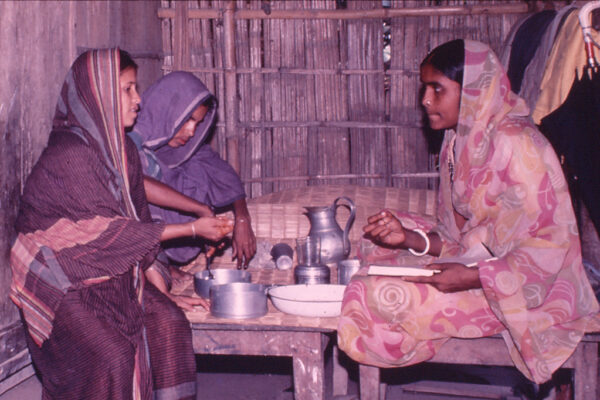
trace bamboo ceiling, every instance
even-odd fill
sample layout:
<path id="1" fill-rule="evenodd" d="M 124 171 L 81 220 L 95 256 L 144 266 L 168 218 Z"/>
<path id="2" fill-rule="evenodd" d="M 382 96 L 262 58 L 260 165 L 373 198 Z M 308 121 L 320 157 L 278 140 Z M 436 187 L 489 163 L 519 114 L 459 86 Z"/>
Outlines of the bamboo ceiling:
<path id="1" fill-rule="evenodd" d="M 488 43 L 498 52 L 514 22 L 530 11 L 525 1 L 448 0 L 444 1 L 388 0 L 385 8 L 383 0 L 234 0 L 164 1 L 158 13 L 163 27 L 164 71 L 185 70 L 193 72 L 214 92 L 219 101 L 219 120 L 211 143 L 240 173 L 249 198 L 291 187 L 326 184 L 349 184 L 419 188 L 434 188 L 437 182 L 436 153 L 440 138 L 424 132 L 418 98 L 420 62 L 434 46 L 455 38 L 475 39 Z"/>

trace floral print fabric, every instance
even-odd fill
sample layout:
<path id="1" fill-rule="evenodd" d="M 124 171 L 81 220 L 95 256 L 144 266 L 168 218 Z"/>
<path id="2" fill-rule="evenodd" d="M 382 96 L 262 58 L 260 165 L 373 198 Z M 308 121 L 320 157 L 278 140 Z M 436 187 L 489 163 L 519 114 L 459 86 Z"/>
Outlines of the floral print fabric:
<path id="1" fill-rule="evenodd" d="M 410 365 L 430 359 L 449 337 L 474 338 L 501 333 L 516 366 L 528 378 L 539 383 L 546 381 L 570 356 L 585 332 L 600 330 L 599 307 L 583 269 L 576 223 L 566 183 L 559 163 L 551 146 L 530 121 L 524 101 L 511 91 L 508 80 L 495 54 L 485 44 L 465 40 L 465 64 L 458 127 L 446 132 L 440 155 L 440 177 L 438 223 L 433 229 L 443 240 L 442 257 L 459 257 L 471 253 L 477 246 L 487 248 L 497 260 L 477 262 L 482 289 L 442 294 L 430 285 L 407 283 L 398 278 L 361 275 L 352 280 L 345 293 L 338 333 L 339 347 L 359 362 L 385 367 Z M 456 223 L 455 211 L 467 220 L 461 228 Z M 454 172 L 451 177 L 449 164 L 452 160 Z M 373 257 L 369 254 L 361 254 L 367 261 Z"/>

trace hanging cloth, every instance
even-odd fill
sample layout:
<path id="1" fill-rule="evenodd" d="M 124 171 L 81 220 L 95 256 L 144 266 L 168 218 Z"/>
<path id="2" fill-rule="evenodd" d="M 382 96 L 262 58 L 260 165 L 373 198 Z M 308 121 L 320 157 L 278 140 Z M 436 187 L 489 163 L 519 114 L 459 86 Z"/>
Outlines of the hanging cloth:
<path id="1" fill-rule="evenodd" d="M 540 129 L 552 143 L 557 153 L 564 156 L 568 170 L 572 171 L 576 179 L 571 179 L 572 197 L 580 197 L 587 209 L 596 229 L 600 233 L 600 179 L 596 176 L 600 170 L 600 142 L 599 138 L 600 122 L 600 72 L 596 69 L 586 68 L 580 78 L 576 77 L 565 101 L 560 107 L 541 120 Z"/>
<path id="2" fill-rule="evenodd" d="M 546 68 L 540 86 L 540 92 L 535 107 L 532 111 L 532 118 L 536 124 L 540 124 L 542 119 L 563 104 L 570 92 L 574 79 L 577 75 L 581 76 L 587 63 L 587 58 L 577 12 L 572 12 L 567 18 L 557 37 L 551 53 L 546 63 Z M 600 41 L 600 35 L 597 31 L 592 34 L 594 41 Z"/>
<path id="3" fill-rule="evenodd" d="M 529 16 L 519 27 L 514 37 L 508 64 L 507 75 L 510 81 L 513 92 L 519 93 L 524 75 L 527 67 L 533 58 L 548 27 L 553 20 L 556 14 L 556 10 L 545 10 Z"/>

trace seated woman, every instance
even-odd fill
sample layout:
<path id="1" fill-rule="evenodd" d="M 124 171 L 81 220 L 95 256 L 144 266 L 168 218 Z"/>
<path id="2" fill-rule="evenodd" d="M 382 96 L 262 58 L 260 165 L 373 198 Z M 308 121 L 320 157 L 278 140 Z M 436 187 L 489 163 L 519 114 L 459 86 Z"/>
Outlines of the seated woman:
<path id="1" fill-rule="evenodd" d="M 134 124 L 140 99 L 136 90 L 136 65 L 127 54 L 116 49 L 88 51 L 77 58 L 67 75 L 59 97 L 48 143 L 26 182 L 16 225 L 18 236 L 11 253 L 12 283 L 10 296 L 20 309 L 26 327 L 28 347 L 42 383 L 44 399 L 149 399 L 153 398 L 196 399 L 196 369 L 190 326 L 182 311 L 170 300 L 154 260 L 162 241 L 182 237 L 203 236 L 217 241 L 233 229 L 231 221 L 211 217 L 180 224 L 165 225 L 151 220 L 144 191 L 142 169 L 135 144 L 125 135 L 124 127 Z M 187 308 L 205 303 L 201 300 L 188 298 L 180 303 Z"/>
<path id="2" fill-rule="evenodd" d="M 432 51 L 421 64 L 420 75 L 423 88 L 422 103 L 432 129 L 446 131 L 440 156 L 440 181 L 437 225 L 428 227 L 422 222 L 409 221 L 411 230 L 387 209 L 369 218 L 364 231 L 378 246 L 395 249 L 409 249 L 413 254 L 440 257 L 439 264 L 425 266 L 438 271 L 429 277 L 354 276 L 345 293 L 338 333 L 340 348 L 358 362 L 383 367 L 405 366 L 429 360 L 449 338 L 474 338 L 502 334 L 516 367 L 529 379 L 539 383 L 549 380 L 552 374 L 572 353 L 585 332 L 599 330 L 598 305 L 583 269 L 576 223 L 561 167 L 551 146 L 530 121 L 525 103 L 511 91 L 507 78 L 496 56 L 489 47 L 479 42 L 456 40 L 442 45 Z M 382 257 L 383 250 L 376 254 L 362 254 L 366 260 Z"/>
<path id="3" fill-rule="evenodd" d="M 207 142 L 216 117 L 216 100 L 203 83 L 190 72 L 177 71 L 164 76 L 144 92 L 139 117 L 130 135 L 138 147 L 146 176 L 145 185 L 153 218 L 170 223 L 188 222 L 192 219 L 190 214 L 198 216 L 212 215 L 211 208 L 224 208 L 232 205 L 235 218 L 233 237 L 233 258 L 237 260 L 238 267 L 242 265 L 247 266 L 256 251 L 256 243 L 245 198 L 245 193 L 240 178 L 230 165 L 219 157 Z M 196 257 L 201 250 L 199 244 L 182 241 L 178 241 L 165 246 L 165 252 L 170 260 L 180 264 L 187 263 Z"/>

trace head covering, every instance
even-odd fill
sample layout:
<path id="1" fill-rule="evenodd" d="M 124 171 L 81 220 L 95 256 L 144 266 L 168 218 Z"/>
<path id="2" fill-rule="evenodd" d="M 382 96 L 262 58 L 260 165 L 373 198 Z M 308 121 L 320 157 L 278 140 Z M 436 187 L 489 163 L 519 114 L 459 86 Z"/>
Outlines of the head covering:
<path id="1" fill-rule="evenodd" d="M 536 131 L 528 116 L 529 109 L 523 100 L 511 91 L 509 80 L 498 58 L 486 44 L 465 39 L 465 60 L 459 117 L 456 131 L 450 130 L 446 132 L 440 156 L 440 172 L 441 176 L 440 187 L 441 204 L 448 206 L 438 208 L 438 216 L 443 223 L 440 228 L 456 240 L 461 236 L 454 222 L 453 206 L 458 207 L 469 202 L 458 202 L 453 205 L 453 200 L 442 196 L 459 193 L 464 199 L 473 194 L 471 184 L 474 179 L 482 179 L 476 176 L 479 170 L 475 167 L 486 165 L 494 153 L 494 141 L 503 133 L 503 129 L 497 129 L 501 125 L 511 125 L 513 130 L 530 132 Z M 465 218 L 472 218 L 470 210 L 466 207 L 458 210 Z"/>
<path id="2" fill-rule="evenodd" d="M 146 156 L 144 168 L 148 174 L 160 179 L 162 169 L 177 167 L 189 160 L 190 158 L 206 140 L 216 116 L 216 101 L 214 97 L 203 83 L 191 73 L 182 71 L 175 71 L 161 78 L 143 93 L 140 112 L 137 119 L 134 130 L 130 135 L 137 145 L 144 148 Z M 202 122 L 198 124 L 194 135 L 185 145 L 175 148 L 166 145 L 191 116 L 195 109 L 205 103 L 208 107 L 208 111 Z"/>
<path id="3" fill-rule="evenodd" d="M 127 216 L 137 218 L 130 194 L 130 187 L 127 170 L 127 160 L 125 150 L 125 142 L 126 138 L 122 119 L 120 89 L 120 56 L 118 47 L 111 49 L 94 50 L 81 54 L 73 64 L 66 77 L 57 104 L 53 124 L 52 135 L 59 135 L 63 133 L 73 133 L 79 136 L 102 156 L 112 175 L 113 192 L 116 199 L 123 204 L 123 216 Z"/>

